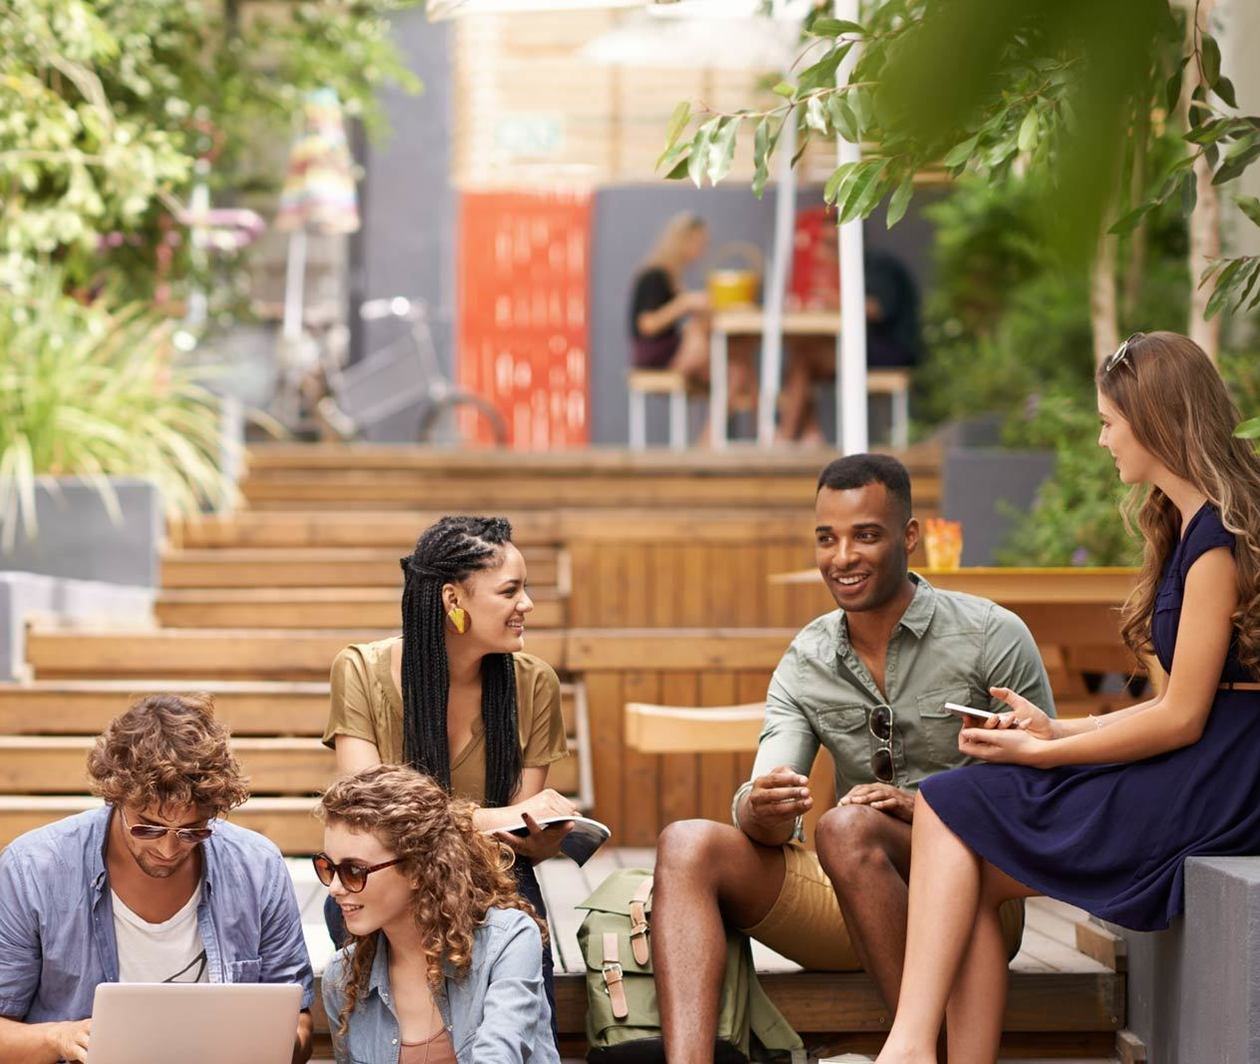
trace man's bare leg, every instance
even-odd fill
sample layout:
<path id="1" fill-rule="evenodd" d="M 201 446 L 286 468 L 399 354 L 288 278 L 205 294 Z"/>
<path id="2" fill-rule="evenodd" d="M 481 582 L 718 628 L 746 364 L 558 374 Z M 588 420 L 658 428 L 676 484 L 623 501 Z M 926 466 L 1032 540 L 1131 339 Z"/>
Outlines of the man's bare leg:
<path id="1" fill-rule="evenodd" d="M 872 976 L 892 1016 L 900 991 L 907 935 L 911 825 L 890 815 L 863 805 L 844 805 L 829 810 L 820 819 L 816 835 L 817 855 L 835 890 L 851 941 L 864 969 Z"/>
<path id="2" fill-rule="evenodd" d="M 725 925 L 750 928 L 766 917 L 779 895 L 786 874 L 782 848 L 759 845 L 735 827 L 705 820 L 689 820 L 668 824 L 658 840 L 653 897 L 651 945 L 666 1057 L 671 1064 L 712 1064 L 718 1008 L 726 958 Z"/>

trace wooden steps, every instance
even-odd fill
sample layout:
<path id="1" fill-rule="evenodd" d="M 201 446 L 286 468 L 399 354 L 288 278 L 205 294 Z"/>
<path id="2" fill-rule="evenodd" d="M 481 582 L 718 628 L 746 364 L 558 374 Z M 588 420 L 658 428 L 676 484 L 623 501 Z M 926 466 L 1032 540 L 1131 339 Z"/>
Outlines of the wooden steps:
<path id="1" fill-rule="evenodd" d="M 236 736 L 321 736 L 327 720 L 330 685 L 326 682 L 293 682 L 167 681 L 128 680 L 52 681 L 0 685 L 0 735 L 97 735 L 138 697 L 149 692 L 209 692 L 215 697 L 215 714 Z M 567 735 L 576 734 L 578 685 L 562 682 L 560 692 Z"/>
<path id="2" fill-rule="evenodd" d="M 314 816 L 315 800 L 311 797 L 253 797 L 231 815 L 231 819 L 236 823 L 267 836 L 286 854 L 312 854 L 322 847 L 322 825 Z M 6 846 L 20 834 L 100 804 L 97 800 L 85 795 L 51 797 L 23 795 L 19 796 L 0 796 L 0 848 Z"/>
<path id="3" fill-rule="evenodd" d="M 89 736 L 0 736 L 0 793 L 20 795 L 73 794 L 87 790 L 86 759 L 96 739 Z M 232 739 L 232 748 L 248 781 L 252 795 L 315 795 L 323 791 L 335 776 L 334 753 L 315 738 L 248 737 Z M 548 778 L 549 785 L 564 794 L 577 792 L 577 769 L 572 757 L 554 764 Z"/>
<path id="4" fill-rule="evenodd" d="M 400 556 L 411 551 L 420 533 L 450 511 L 445 510 L 384 511 L 372 513 L 319 509 L 308 511 L 276 511 L 260 512 L 244 510 L 229 515 L 209 516 L 195 520 L 174 522 L 170 529 L 172 543 L 185 549 L 239 548 L 388 548 Z M 553 512 L 520 511 L 506 514 L 513 527 L 513 541 L 530 554 L 530 548 L 552 546 L 557 542 L 557 518 Z"/>
<path id="5" fill-rule="evenodd" d="M 389 628 L 400 623 L 400 589 L 370 587 L 282 587 L 249 587 L 241 588 L 201 588 L 161 592 L 154 606 L 157 621 L 165 627 L 298 628 Z M 530 588 L 534 608 L 526 617 L 530 628 L 556 628 L 565 625 L 564 597 L 553 587 Z"/>
<path id="6" fill-rule="evenodd" d="M 237 736 L 321 736 L 328 716 L 329 688 L 328 682 L 184 681 L 166 678 L 116 680 L 56 680 L 0 685 L 0 735 L 97 735 L 138 697 L 157 691 L 174 693 L 206 691 L 214 695 L 216 716 Z"/>
<path id="7" fill-rule="evenodd" d="M 393 589 L 396 601 L 402 587 L 401 552 L 389 549 L 304 547 L 286 548 L 230 548 L 183 549 L 166 552 L 162 561 L 162 584 L 165 589 L 205 588 L 361 588 L 372 587 Z M 553 548 L 539 546 L 531 549 L 527 560 L 530 586 L 547 587 L 558 584 L 558 552 Z"/>
<path id="8" fill-rule="evenodd" d="M 733 447 L 727 452 L 658 453 L 592 449 L 534 454 L 468 451 L 449 452 L 413 447 L 360 445 L 296 446 L 280 444 L 251 447 L 242 492 L 255 509 L 486 510 L 509 512 L 575 507 L 717 508 L 775 506 L 800 507 L 813 496 L 817 475 L 832 453 Z M 911 449 L 902 456 L 911 468 L 917 500 L 927 511 L 936 509 L 940 495 L 938 450 L 930 445 Z"/>
<path id="9" fill-rule="evenodd" d="M 306 681 L 326 679 L 335 654 L 348 643 L 367 642 L 397 634 L 396 629 L 339 630 L 170 628 L 128 633 L 91 629 L 53 629 L 34 627 L 27 636 L 27 655 L 36 680 L 143 677 L 147 680 L 214 678 L 235 680 Z M 545 630 L 526 633 L 526 649 L 557 667 L 563 660 L 564 636 Z"/>

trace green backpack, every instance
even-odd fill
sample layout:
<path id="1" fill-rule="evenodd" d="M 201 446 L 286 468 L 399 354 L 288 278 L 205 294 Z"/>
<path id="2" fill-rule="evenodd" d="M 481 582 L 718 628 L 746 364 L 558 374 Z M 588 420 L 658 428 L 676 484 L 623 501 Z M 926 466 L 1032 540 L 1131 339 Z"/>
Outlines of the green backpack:
<path id="1" fill-rule="evenodd" d="M 578 931 L 579 946 L 586 963 L 588 1007 L 586 1021 L 589 1062 L 603 1064 L 659 1064 L 665 1060 L 649 946 L 652 876 L 649 869 L 622 869 L 610 875 L 578 908 L 587 911 Z M 804 1044 L 763 991 L 756 977 L 748 937 L 728 930 L 726 966 L 719 1009 L 715 1064 L 744 1064 L 753 1058 L 754 1036 L 760 1047 L 777 1054 L 790 1054 L 791 1064 L 805 1064 Z"/>

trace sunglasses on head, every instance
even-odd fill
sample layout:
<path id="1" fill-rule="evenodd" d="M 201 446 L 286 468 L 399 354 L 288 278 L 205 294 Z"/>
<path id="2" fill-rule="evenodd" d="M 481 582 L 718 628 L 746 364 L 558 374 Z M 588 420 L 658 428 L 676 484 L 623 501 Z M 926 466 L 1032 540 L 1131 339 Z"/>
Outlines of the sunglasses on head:
<path id="1" fill-rule="evenodd" d="M 873 753 L 870 761 L 872 772 L 877 780 L 884 783 L 893 783 L 895 778 L 895 767 L 892 744 L 892 714 L 889 706 L 879 705 L 870 711 L 868 717 L 868 728 L 871 734 L 880 744 Z"/>
<path id="2" fill-rule="evenodd" d="M 1124 341 L 1113 354 L 1104 361 L 1102 368 L 1104 374 L 1109 374 L 1122 363 L 1127 363 L 1132 370 L 1134 368 L 1131 349 L 1131 345 L 1135 342 L 1145 338 L 1145 334 L 1141 332 L 1135 332 Z"/>
<path id="3" fill-rule="evenodd" d="M 325 887 L 330 886 L 335 875 L 348 893 L 359 893 L 365 888 L 368 875 L 374 872 L 400 863 L 404 858 L 398 858 L 375 865 L 367 866 L 349 859 L 335 863 L 326 853 L 318 853 L 312 859 L 317 878 Z"/>
<path id="4" fill-rule="evenodd" d="M 118 811 L 124 827 L 133 838 L 148 841 L 155 841 L 172 832 L 180 843 L 193 844 L 205 841 L 212 836 L 214 829 L 212 825 L 195 828 L 173 828 L 152 824 L 142 824 L 128 825 L 124 810 L 120 806 Z"/>

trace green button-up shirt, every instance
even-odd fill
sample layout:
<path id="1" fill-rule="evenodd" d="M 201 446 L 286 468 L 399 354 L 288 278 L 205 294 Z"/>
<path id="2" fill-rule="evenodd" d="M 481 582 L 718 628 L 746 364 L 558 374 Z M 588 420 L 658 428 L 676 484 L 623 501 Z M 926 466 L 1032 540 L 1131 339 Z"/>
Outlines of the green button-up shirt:
<path id="1" fill-rule="evenodd" d="M 986 599 L 935 588 L 912 572 L 916 592 L 891 636 L 886 657 L 885 697 L 851 645 L 842 609 L 817 618 L 797 634 L 772 676 L 752 779 L 784 764 L 808 776 L 821 743 L 835 759 L 837 798 L 858 784 L 877 782 L 870 761 L 879 744 L 868 724 L 872 710 L 883 704 L 891 708 L 894 785 L 912 791 L 931 774 L 970 762 L 957 748 L 962 719 L 944 709 L 945 701 L 998 711 L 1009 708 L 989 696 L 989 687 L 1008 687 L 1051 714 L 1055 714 L 1049 681 L 1032 635 L 1019 616 Z M 751 780 L 736 792 L 733 812 L 751 786 Z"/>

